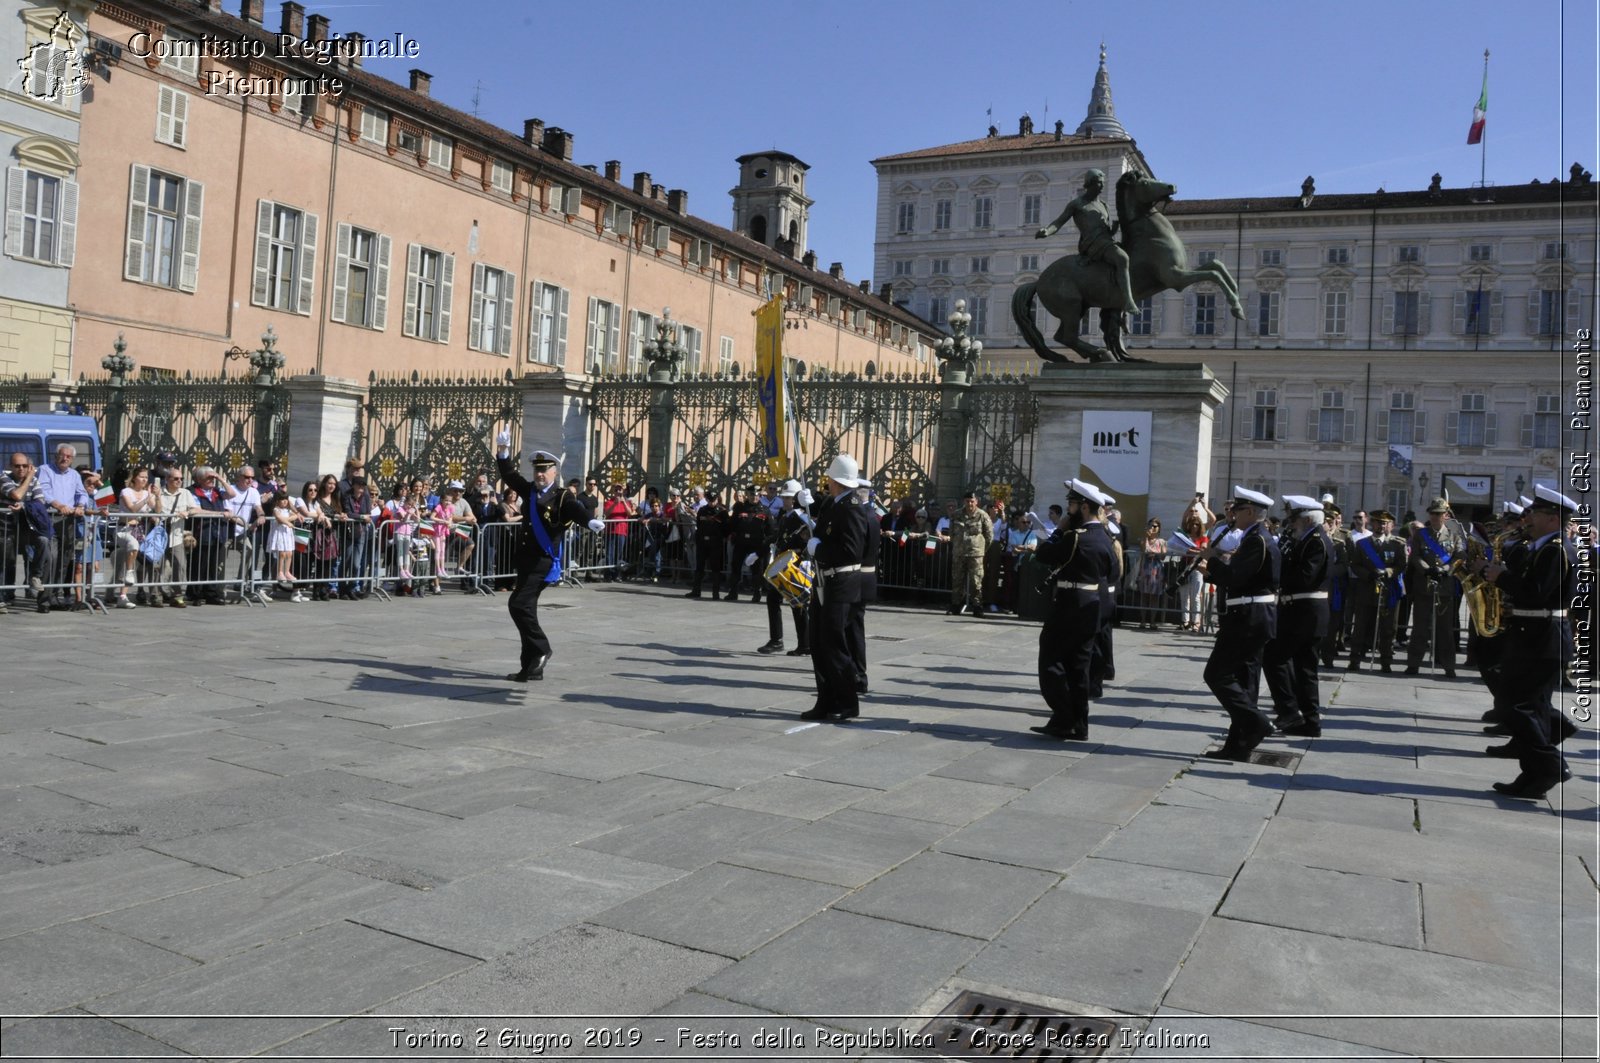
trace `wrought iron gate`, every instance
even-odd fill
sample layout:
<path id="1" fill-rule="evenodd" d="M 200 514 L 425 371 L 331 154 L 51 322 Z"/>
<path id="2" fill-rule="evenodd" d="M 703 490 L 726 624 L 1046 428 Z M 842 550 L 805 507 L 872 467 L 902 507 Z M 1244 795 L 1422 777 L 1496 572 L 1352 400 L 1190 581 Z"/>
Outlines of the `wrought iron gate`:
<path id="1" fill-rule="evenodd" d="M 155 461 L 158 455 L 170 455 L 180 467 L 192 469 L 203 464 L 230 470 L 269 456 L 285 465 L 291 406 L 289 391 L 279 383 L 259 383 L 253 379 L 216 376 L 125 379 L 115 375 L 103 380 L 79 379 L 74 404 L 100 422 L 106 471 L 126 470 Z"/>
<path id="2" fill-rule="evenodd" d="M 520 392 L 509 370 L 501 377 L 422 378 L 415 370 L 408 376 L 381 377 L 372 372 L 349 454 L 365 459 L 368 476 L 376 489 L 386 494 L 396 480 L 423 477 L 436 486 L 494 469 L 493 437 L 501 428 L 511 430 L 513 453 L 520 447 L 522 401 Z"/>

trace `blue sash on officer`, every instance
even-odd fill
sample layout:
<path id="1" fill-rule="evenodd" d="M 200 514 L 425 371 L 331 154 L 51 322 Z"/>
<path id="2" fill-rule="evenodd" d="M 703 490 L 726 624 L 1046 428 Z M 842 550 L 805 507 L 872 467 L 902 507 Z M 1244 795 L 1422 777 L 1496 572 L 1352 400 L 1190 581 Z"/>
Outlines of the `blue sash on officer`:
<path id="1" fill-rule="evenodd" d="M 1428 528 L 1424 527 L 1419 529 L 1422 539 L 1436 559 L 1441 565 L 1448 566 L 1450 562 L 1450 555 L 1443 548 Z"/>
<path id="2" fill-rule="evenodd" d="M 534 502 L 527 515 L 535 540 L 552 560 L 552 566 L 543 581 L 548 584 L 559 583 L 561 576 L 561 550 L 553 545 L 543 519 L 538 510 L 539 500 L 536 495 Z M 552 485 L 546 493 L 556 490 L 556 485 Z"/>
<path id="3" fill-rule="evenodd" d="M 1386 566 L 1382 557 L 1373 544 L 1375 537 L 1369 535 L 1359 541 L 1359 546 L 1374 565 L 1380 580 L 1387 580 L 1385 573 Z M 1386 581 L 1384 608 L 1394 608 L 1404 594 L 1403 576 L 1397 575 L 1393 580 Z"/>

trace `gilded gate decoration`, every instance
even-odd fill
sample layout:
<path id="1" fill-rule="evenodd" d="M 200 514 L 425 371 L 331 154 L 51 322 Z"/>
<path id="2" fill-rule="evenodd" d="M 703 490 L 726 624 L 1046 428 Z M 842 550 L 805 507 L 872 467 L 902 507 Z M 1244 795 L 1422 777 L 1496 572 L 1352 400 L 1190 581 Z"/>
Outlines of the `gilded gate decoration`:
<path id="1" fill-rule="evenodd" d="M 651 403 L 651 389 L 643 380 L 630 378 L 608 378 L 596 384 L 590 407 L 591 454 L 594 458 L 589 474 L 606 484 L 622 483 L 631 495 L 642 491 L 646 478 L 643 449 Z"/>
<path id="2" fill-rule="evenodd" d="M 493 437 L 502 428 L 511 430 L 514 449 L 520 447 L 522 398 L 509 370 L 501 377 L 422 378 L 416 371 L 407 376 L 381 377 L 374 372 L 369 378 L 367 397 L 363 404 L 350 454 L 363 457 L 370 482 L 386 495 L 396 480 L 422 477 L 436 488 L 451 480 L 461 480 L 494 469 Z"/>
<path id="3" fill-rule="evenodd" d="M 204 464 L 229 471 L 269 456 L 285 465 L 291 408 L 289 392 L 280 383 L 261 384 L 252 379 L 215 376 L 156 377 L 127 380 L 117 375 L 101 380 L 79 379 L 74 405 L 98 420 L 104 446 L 104 466 L 113 473 L 153 462 L 160 455 L 172 455 L 179 467 L 189 470 Z"/>
<path id="4" fill-rule="evenodd" d="M 1038 424 L 1038 403 L 1024 381 L 987 377 L 974 384 L 969 393 L 970 426 L 968 468 L 973 470 L 968 484 L 980 493 L 1004 502 L 1007 506 L 1027 509 L 1034 504 L 1034 490 L 1032 479 L 1033 437 Z"/>

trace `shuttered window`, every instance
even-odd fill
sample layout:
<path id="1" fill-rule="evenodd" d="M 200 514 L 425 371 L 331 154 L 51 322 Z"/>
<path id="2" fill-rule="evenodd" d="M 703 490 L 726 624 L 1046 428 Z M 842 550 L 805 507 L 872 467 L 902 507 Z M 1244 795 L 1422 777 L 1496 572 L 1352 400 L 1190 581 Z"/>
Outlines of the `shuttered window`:
<path id="1" fill-rule="evenodd" d="M 134 163 L 131 169 L 127 233 L 125 242 L 124 279 L 192 292 L 197 288 L 203 209 L 203 184 Z"/>
<path id="2" fill-rule="evenodd" d="M 267 200 L 258 200 L 257 225 L 251 300 L 253 305 L 304 315 L 312 313 L 315 262 L 319 228 L 317 216 L 287 205 Z"/>

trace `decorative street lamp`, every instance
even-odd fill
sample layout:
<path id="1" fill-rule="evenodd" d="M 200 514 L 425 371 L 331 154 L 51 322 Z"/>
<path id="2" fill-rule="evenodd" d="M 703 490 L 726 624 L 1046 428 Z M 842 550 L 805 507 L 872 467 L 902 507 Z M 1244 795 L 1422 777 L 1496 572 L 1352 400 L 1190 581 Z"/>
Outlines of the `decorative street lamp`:
<path id="1" fill-rule="evenodd" d="M 648 361 L 647 373 L 652 381 L 663 382 L 675 382 L 679 377 L 686 350 L 678 343 L 679 331 L 678 323 L 672 320 L 670 307 L 664 307 L 662 316 L 655 325 L 655 338 L 644 346 L 644 354 Z"/>
<path id="2" fill-rule="evenodd" d="M 984 344 L 967 336 L 967 330 L 971 322 L 971 315 L 967 313 L 965 300 L 958 300 L 948 318 L 952 334 L 943 338 L 935 350 L 941 362 L 941 376 L 953 383 L 963 383 L 974 374 Z"/>
<path id="3" fill-rule="evenodd" d="M 133 358 L 125 353 L 127 345 L 123 334 L 119 333 L 113 345 L 113 353 L 102 358 L 101 365 L 111 376 L 113 384 L 120 385 L 125 382 L 125 378 L 133 372 L 136 363 Z"/>
<path id="4" fill-rule="evenodd" d="M 262 345 L 260 349 L 248 351 L 237 345 L 232 346 L 223 352 L 223 375 L 226 376 L 226 363 L 231 360 L 248 360 L 256 374 L 256 384 L 269 385 L 274 384 L 276 374 L 285 364 L 285 356 L 274 348 L 278 339 L 270 323 L 261 338 Z"/>

